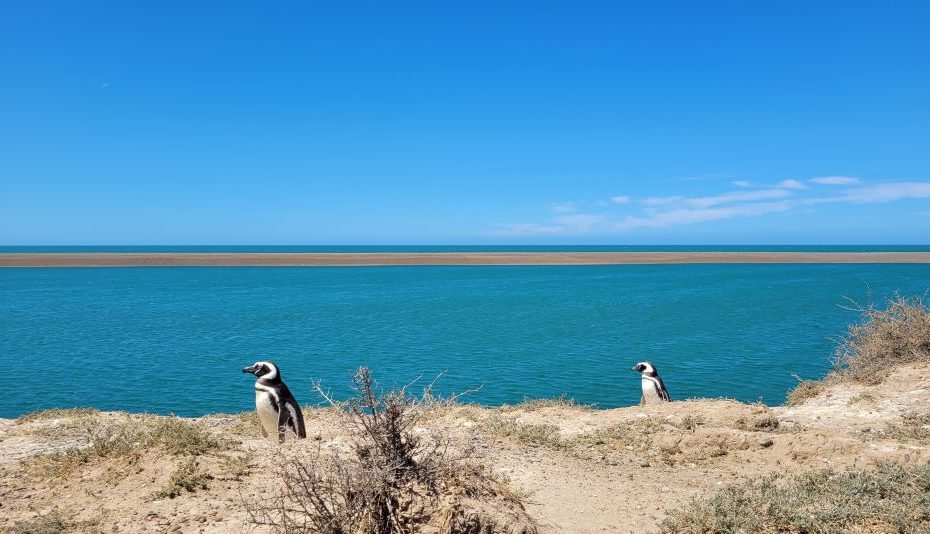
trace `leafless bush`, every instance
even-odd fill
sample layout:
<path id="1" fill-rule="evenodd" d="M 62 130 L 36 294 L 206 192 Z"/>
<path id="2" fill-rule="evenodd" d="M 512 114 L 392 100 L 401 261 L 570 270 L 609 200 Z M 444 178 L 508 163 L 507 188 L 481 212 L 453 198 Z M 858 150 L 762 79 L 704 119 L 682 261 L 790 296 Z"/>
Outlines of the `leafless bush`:
<path id="1" fill-rule="evenodd" d="M 923 297 L 909 297 L 896 296 L 887 300 L 886 307 L 879 309 L 870 304 L 865 307 L 853 303 L 848 308 L 862 313 L 863 321 L 849 326 L 847 333 L 839 340 L 834 357 L 834 368 L 823 381 L 802 380 L 795 389 L 788 392 L 787 405 L 798 405 L 822 392 L 825 385 L 846 381 L 852 381 L 869 385 L 881 383 L 897 366 L 918 362 L 930 362 L 930 308 Z"/>
<path id="2" fill-rule="evenodd" d="M 922 361 L 930 361 L 930 309 L 922 297 L 907 298 L 897 296 L 888 300 L 886 309 L 878 309 L 872 306 L 857 309 L 863 314 L 865 321 L 851 326 L 836 350 L 835 363 L 837 371 L 842 377 L 869 384 L 879 383 L 898 365 Z"/>
<path id="3" fill-rule="evenodd" d="M 280 490 L 274 498 L 274 506 L 250 507 L 251 523 L 269 526 L 276 532 L 304 532 L 334 534 L 400 534 L 426 531 L 452 533 L 486 533 L 497 532 L 536 533 L 536 527 L 526 514 L 518 497 L 475 459 L 468 448 L 454 447 L 450 436 L 440 431 L 428 432 L 416 425 L 424 413 L 419 409 L 424 401 L 408 394 L 408 386 L 382 393 L 367 368 L 360 368 L 353 379 L 356 396 L 343 404 L 347 429 L 351 438 L 346 450 L 327 449 L 321 443 L 303 455 L 289 455 L 280 471 Z"/>

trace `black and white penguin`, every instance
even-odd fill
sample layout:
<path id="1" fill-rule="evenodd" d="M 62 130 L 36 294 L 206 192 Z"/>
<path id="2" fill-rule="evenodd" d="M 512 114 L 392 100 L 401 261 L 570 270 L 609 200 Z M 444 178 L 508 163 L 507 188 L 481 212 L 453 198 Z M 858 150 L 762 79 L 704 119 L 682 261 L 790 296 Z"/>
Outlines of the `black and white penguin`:
<path id="1" fill-rule="evenodd" d="M 279 442 L 284 441 L 286 431 L 289 427 L 298 438 L 306 438 L 306 433 L 303 417 L 300 406 L 288 388 L 281 379 L 280 371 L 275 363 L 268 361 L 259 361 L 250 367 L 241 370 L 245 373 L 250 373 L 256 375 L 255 391 L 256 410 L 259 417 L 263 436 L 267 437 L 276 435 Z"/>
<path id="2" fill-rule="evenodd" d="M 654 365 L 650 361 L 645 361 L 637 364 L 631 369 L 641 373 L 641 382 L 642 390 L 641 405 L 662 403 L 670 401 L 670 397 L 667 390 Z"/>

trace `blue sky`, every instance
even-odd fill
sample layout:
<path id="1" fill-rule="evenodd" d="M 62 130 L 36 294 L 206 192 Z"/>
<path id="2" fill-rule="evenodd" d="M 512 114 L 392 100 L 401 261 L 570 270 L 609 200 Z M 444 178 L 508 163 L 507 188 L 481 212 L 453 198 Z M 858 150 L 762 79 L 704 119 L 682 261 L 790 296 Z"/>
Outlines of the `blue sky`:
<path id="1" fill-rule="evenodd" d="M 930 2 L 444 2 L 252 4 L 236 2 L 5 2 L 0 3 L 0 244 L 231 244 L 484 243 L 723 244 L 929 243 L 930 217 Z"/>

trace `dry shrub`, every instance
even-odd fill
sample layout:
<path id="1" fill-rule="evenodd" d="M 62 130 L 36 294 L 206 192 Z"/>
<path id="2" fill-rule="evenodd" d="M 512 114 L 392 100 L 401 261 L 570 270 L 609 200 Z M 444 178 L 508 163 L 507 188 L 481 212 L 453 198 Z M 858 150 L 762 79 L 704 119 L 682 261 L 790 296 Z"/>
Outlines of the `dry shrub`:
<path id="1" fill-rule="evenodd" d="M 801 380 L 795 388 L 788 392 L 787 397 L 787 406 L 796 406 L 802 404 L 809 399 L 817 396 L 824 390 L 825 386 L 822 381 L 808 380 Z"/>
<path id="2" fill-rule="evenodd" d="M 909 297 L 896 296 L 888 299 L 884 308 L 853 306 L 863 317 L 863 321 L 849 326 L 847 334 L 839 341 L 834 357 L 834 368 L 823 381 L 802 380 L 794 390 L 788 393 L 787 404 L 791 406 L 800 404 L 823 391 L 826 384 L 850 381 L 871 385 L 880 384 L 897 366 L 919 362 L 930 362 L 930 310 L 923 297 Z"/>
<path id="3" fill-rule="evenodd" d="M 851 326 L 836 351 L 835 363 L 838 373 L 841 377 L 868 384 L 879 384 L 897 366 L 910 363 L 930 361 L 930 309 L 921 297 L 906 298 L 897 296 L 888 300 L 886 309 L 878 309 L 871 306 L 858 310 L 863 314 L 865 322 Z"/>
<path id="4" fill-rule="evenodd" d="M 279 471 L 280 493 L 271 497 L 272 506 L 247 505 L 253 524 L 267 526 L 276 532 L 304 532 L 334 534 L 396 534 L 422 532 L 451 533 L 536 533 L 536 527 L 525 511 L 519 498 L 473 458 L 468 450 L 455 449 L 448 435 L 441 432 L 428 433 L 416 426 L 423 413 L 417 399 L 408 395 L 405 388 L 382 393 L 366 368 L 360 368 L 353 379 L 356 397 L 345 403 L 345 415 L 351 438 L 345 451 L 326 450 L 320 445 L 303 455 L 288 455 Z"/>
<path id="5" fill-rule="evenodd" d="M 874 471 L 857 470 L 842 472 L 819 470 L 788 477 L 784 475 L 772 475 L 723 489 L 711 497 L 694 499 L 684 507 L 671 512 L 658 528 L 661 533 L 723 533 L 742 532 L 765 533 L 787 532 L 802 533 L 863 532 L 927 532 L 930 527 L 930 500 L 926 497 L 930 489 L 930 464 L 907 466 L 883 461 Z"/>

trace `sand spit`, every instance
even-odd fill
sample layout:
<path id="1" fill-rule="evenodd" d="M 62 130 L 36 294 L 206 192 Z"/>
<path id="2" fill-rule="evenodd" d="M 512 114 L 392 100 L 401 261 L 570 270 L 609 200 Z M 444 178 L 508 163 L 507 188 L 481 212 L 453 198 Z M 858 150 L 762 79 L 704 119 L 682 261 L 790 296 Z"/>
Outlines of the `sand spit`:
<path id="1" fill-rule="evenodd" d="M 542 533 L 651 532 L 670 510 L 684 505 L 693 496 L 707 495 L 724 486 L 773 473 L 801 473 L 826 467 L 870 469 L 886 459 L 916 466 L 930 459 L 930 430 L 909 423 L 930 404 L 930 365 L 918 363 L 895 371 L 895 380 L 876 385 L 836 384 L 798 406 L 773 408 L 727 400 L 695 399 L 658 406 L 597 410 L 557 400 L 494 408 L 460 404 L 436 407 L 422 421 L 417 433 L 442 433 L 475 450 L 478 457 L 517 492 Z M 210 415 L 196 420 L 86 411 L 48 412 L 17 421 L 0 419 L 0 531 L 39 520 L 60 521 L 74 532 L 267 532 L 249 525 L 245 503 L 262 502 L 279 484 L 274 465 L 280 454 L 341 447 L 346 443 L 346 426 L 339 412 L 331 409 L 307 409 L 308 439 L 278 445 L 262 438 L 251 415 Z M 120 437 L 119 429 L 143 423 L 160 431 L 156 438 L 127 450 L 70 456 L 89 434 Z M 186 484 L 177 484 L 177 473 L 186 473 Z"/>
<path id="2" fill-rule="evenodd" d="M 0 267 L 145 267 L 168 266 L 242 266 L 268 267 L 429 265 L 599 265 L 645 264 L 780 263 L 829 263 L 852 264 L 885 263 L 930 263 L 930 252 L 866 252 L 862 253 L 834 252 L 662 252 L 521 253 L 501 252 L 497 253 L 0 253 Z"/>

